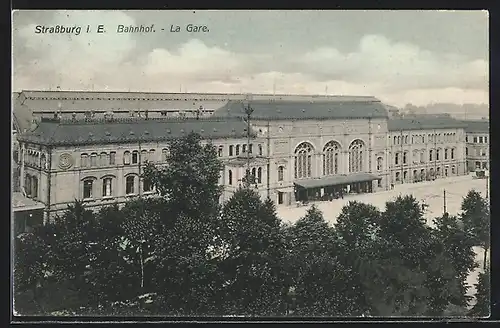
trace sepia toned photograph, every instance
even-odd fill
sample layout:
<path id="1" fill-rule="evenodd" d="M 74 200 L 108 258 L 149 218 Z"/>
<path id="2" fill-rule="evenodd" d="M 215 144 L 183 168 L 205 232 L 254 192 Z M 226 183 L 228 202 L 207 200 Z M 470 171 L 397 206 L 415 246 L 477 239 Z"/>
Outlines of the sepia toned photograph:
<path id="1" fill-rule="evenodd" d="M 91 317 L 263 318 L 460 318 L 468 320 L 490 317 L 490 238 L 489 17 L 487 11 L 324 10 L 320 11 L 108 10 L 16 10 L 12 12 L 12 86 L 11 147 L 12 201 L 11 232 L 12 312 L 14 317 L 52 316 L 64 320 L 71 317 Z"/>

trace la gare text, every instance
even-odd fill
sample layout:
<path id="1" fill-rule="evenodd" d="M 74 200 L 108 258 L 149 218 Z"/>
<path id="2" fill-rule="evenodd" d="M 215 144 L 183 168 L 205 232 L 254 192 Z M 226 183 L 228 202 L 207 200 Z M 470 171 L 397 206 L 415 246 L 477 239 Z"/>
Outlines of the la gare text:
<path id="1" fill-rule="evenodd" d="M 132 25 L 117 25 L 117 33 L 153 33 L 157 32 L 158 28 L 155 27 L 155 23 L 150 25 L 140 25 L 136 26 Z M 197 32 L 206 33 L 210 31 L 207 25 L 188 24 L 183 27 L 176 25 L 171 24 L 169 29 L 163 28 L 160 29 L 162 31 L 173 32 L 173 33 L 185 31 L 191 33 L 199 33 Z"/>

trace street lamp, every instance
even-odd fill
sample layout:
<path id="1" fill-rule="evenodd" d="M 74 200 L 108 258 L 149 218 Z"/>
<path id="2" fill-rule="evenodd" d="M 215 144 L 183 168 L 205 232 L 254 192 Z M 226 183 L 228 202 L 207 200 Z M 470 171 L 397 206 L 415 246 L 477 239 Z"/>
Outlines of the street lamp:
<path id="1" fill-rule="evenodd" d="M 244 183 L 245 187 L 250 188 L 251 184 L 255 183 L 255 176 L 251 175 L 250 166 L 250 136 L 251 138 L 250 131 L 250 124 L 251 116 L 254 111 L 254 110 L 250 105 L 251 95 L 247 95 L 243 103 L 243 108 L 246 115 L 247 129 L 246 127 L 247 133 L 247 145 L 246 150 L 247 162 L 247 166 Z"/>

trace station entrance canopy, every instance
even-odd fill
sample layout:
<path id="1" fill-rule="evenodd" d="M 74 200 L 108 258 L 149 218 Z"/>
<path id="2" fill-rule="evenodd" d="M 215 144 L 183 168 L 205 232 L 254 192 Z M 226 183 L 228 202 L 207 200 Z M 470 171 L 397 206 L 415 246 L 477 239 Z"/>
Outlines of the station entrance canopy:
<path id="1" fill-rule="evenodd" d="M 354 173 L 356 174 L 342 175 L 337 175 L 328 177 L 324 177 L 317 179 L 307 179 L 294 182 L 296 185 L 305 189 L 320 188 L 330 186 L 334 186 L 347 185 L 355 183 L 372 181 L 377 180 L 381 178 L 373 174 L 367 173 Z"/>

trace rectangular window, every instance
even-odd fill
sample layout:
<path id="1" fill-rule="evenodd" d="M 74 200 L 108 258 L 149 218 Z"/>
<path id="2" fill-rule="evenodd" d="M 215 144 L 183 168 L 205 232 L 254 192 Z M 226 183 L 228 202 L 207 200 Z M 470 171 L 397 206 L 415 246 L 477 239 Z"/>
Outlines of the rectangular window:
<path id="1" fill-rule="evenodd" d="M 85 180 L 83 186 L 83 197 L 84 199 L 88 199 L 92 198 L 93 181 L 91 180 Z"/>
<path id="2" fill-rule="evenodd" d="M 477 137 L 473 137 L 473 143 L 477 143 Z"/>
<path id="3" fill-rule="evenodd" d="M 138 162 L 138 151 L 134 151 L 132 154 L 132 164 L 137 164 Z"/>
<path id="4" fill-rule="evenodd" d="M 104 178 L 103 181 L 103 185 L 102 196 L 104 197 L 108 197 L 112 195 L 112 178 Z"/>
<path id="5" fill-rule="evenodd" d="M 229 147 L 229 156 L 233 156 L 233 151 L 234 147 L 235 146 L 231 145 Z"/>
<path id="6" fill-rule="evenodd" d="M 488 143 L 488 137 L 484 137 L 484 143 Z"/>
<path id="7" fill-rule="evenodd" d="M 109 164 L 111 165 L 115 165 L 116 159 L 116 152 L 110 152 L 109 160 Z"/>
<path id="8" fill-rule="evenodd" d="M 91 165 L 92 167 L 96 167 L 97 165 L 97 154 L 92 154 L 91 157 Z"/>
<path id="9" fill-rule="evenodd" d="M 483 143 L 483 137 L 479 137 L 479 143 Z"/>
<path id="10" fill-rule="evenodd" d="M 135 177 L 133 176 L 128 176 L 126 179 L 126 193 L 127 195 L 136 193 L 135 192 L 134 183 Z"/>
<path id="11" fill-rule="evenodd" d="M 251 155 L 253 152 L 253 144 L 249 144 L 249 149 L 248 151 Z"/>
<path id="12" fill-rule="evenodd" d="M 466 142 L 469 142 L 469 139 L 466 135 Z"/>

